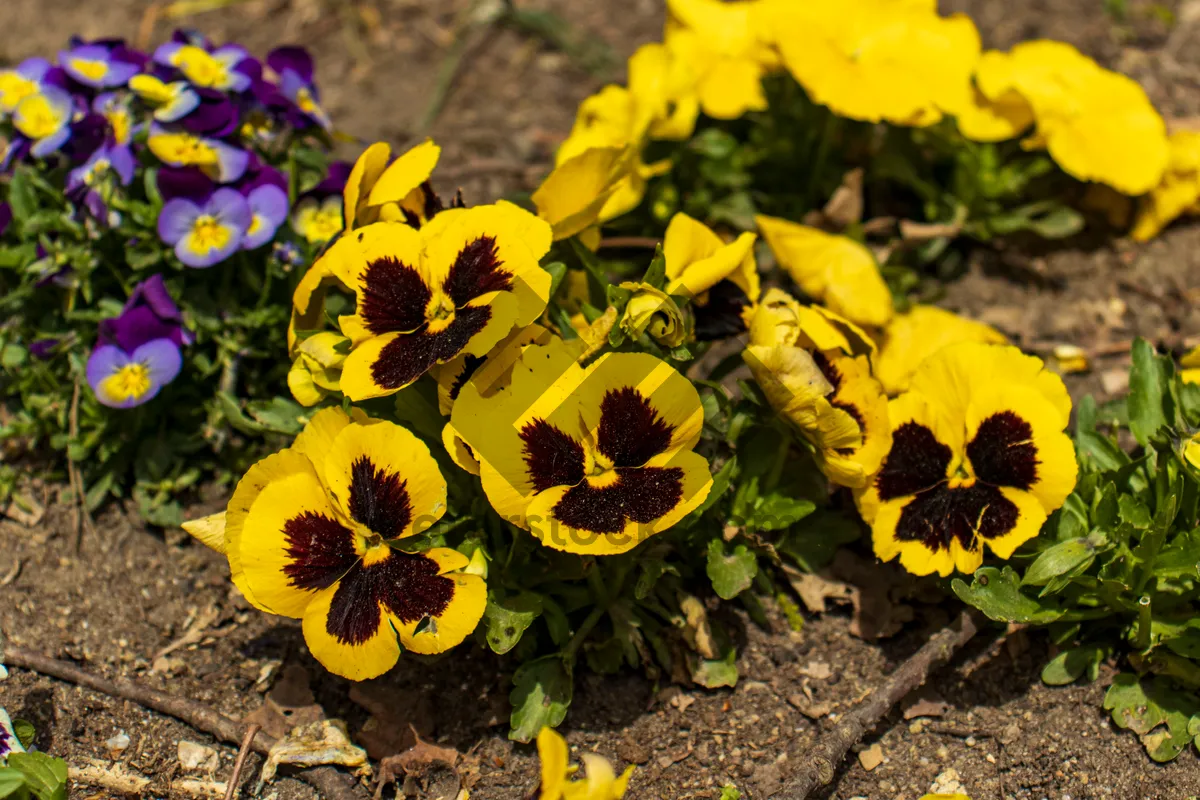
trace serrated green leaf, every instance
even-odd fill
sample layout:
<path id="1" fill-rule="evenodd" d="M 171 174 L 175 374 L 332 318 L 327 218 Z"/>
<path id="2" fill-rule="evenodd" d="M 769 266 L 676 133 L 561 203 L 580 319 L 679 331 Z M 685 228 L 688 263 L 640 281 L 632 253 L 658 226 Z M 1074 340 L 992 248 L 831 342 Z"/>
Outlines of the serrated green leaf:
<path id="1" fill-rule="evenodd" d="M 1151 758 L 1159 763 L 1174 760 L 1191 742 L 1194 735 L 1189 732 L 1191 718 L 1200 713 L 1200 698 L 1175 688 L 1168 679 L 1159 676 L 1149 680 L 1141 680 L 1130 672 L 1117 675 L 1105 696 L 1103 707 L 1111 712 L 1112 719 L 1117 726 L 1137 733 Z"/>
<path id="2" fill-rule="evenodd" d="M 486 626 L 485 638 L 492 651 L 500 654 L 507 653 L 517 645 L 528 628 L 542 614 L 542 602 L 538 595 L 528 592 L 524 592 L 504 599 L 489 598 L 484 615 Z"/>
<path id="3" fill-rule="evenodd" d="M 0 800 L 7 798 L 14 800 L 26 800 L 29 796 L 29 790 L 23 773 L 13 768 L 0 766 Z"/>
<path id="4" fill-rule="evenodd" d="M 509 696 L 511 708 L 509 739 L 525 743 L 534 739 L 543 727 L 557 727 L 565 717 L 573 695 L 572 678 L 560 656 L 555 654 L 527 662 L 517 669 L 513 677 L 513 688 Z"/>
<path id="5" fill-rule="evenodd" d="M 952 581 L 952 589 L 962 601 L 978 609 L 991 619 L 998 621 L 1031 624 L 1046 624 L 1062 618 L 1064 612 L 1054 600 L 1032 598 L 1021 592 L 1020 578 L 1011 567 L 1005 566 L 1002 570 L 992 567 L 984 567 L 977 571 L 969 585 L 957 578 Z"/>
<path id="6" fill-rule="evenodd" d="M 740 543 L 730 551 L 723 540 L 716 538 L 709 541 L 706 572 L 717 595 L 726 600 L 732 599 L 750 587 L 758 573 L 758 564 L 756 554 Z"/>

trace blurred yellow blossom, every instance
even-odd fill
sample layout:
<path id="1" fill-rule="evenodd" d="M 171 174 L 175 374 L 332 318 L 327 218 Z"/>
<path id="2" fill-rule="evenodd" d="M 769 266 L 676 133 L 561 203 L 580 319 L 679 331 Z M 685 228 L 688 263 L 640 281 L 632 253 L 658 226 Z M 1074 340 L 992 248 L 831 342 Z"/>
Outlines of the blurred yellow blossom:
<path id="1" fill-rule="evenodd" d="M 826 105 L 839 115 L 859 120 L 917 126 L 929 125 L 941 119 L 943 112 L 959 105 L 981 54 L 980 38 L 973 22 L 966 15 L 938 16 L 935 3 L 886 0 L 850 0 L 844 3 L 798 3 L 787 0 L 768 0 L 757 9 L 760 30 L 773 37 L 786 67 L 816 103 Z"/>
<path id="2" fill-rule="evenodd" d="M 1165 124 L 1140 85 L 1127 76 L 1107 70 L 1066 43 L 1045 40 L 1020 43 L 1007 53 L 992 50 L 982 55 L 976 77 L 977 86 L 984 96 L 995 103 L 1016 91 L 1029 103 L 1036 121 L 1036 134 L 1025 141 L 1026 148 L 1045 147 L 1064 171 L 1081 180 L 1101 182 L 1130 195 L 1140 195 L 1158 186 L 1168 162 L 1168 145 Z"/>
<path id="3" fill-rule="evenodd" d="M 760 38 L 752 19 L 754 3 L 749 0 L 726 2 L 719 0 L 667 0 L 668 20 L 664 37 L 667 48 L 680 62 L 691 66 L 700 108 L 709 116 L 720 119 L 735 119 L 750 111 L 767 109 L 767 100 L 761 85 L 762 78 L 774 65 L 775 59 L 771 51 Z"/>
<path id="4" fill-rule="evenodd" d="M 577 770 L 569 765 L 569 751 L 565 739 L 551 728 L 545 726 L 537 736 L 538 753 L 541 760 L 541 775 L 540 800 L 620 800 L 625 794 L 634 769 L 632 765 L 617 777 L 609 762 L 601 756 L 589 753 L 580 755 L 586 771 L 585 779 L 577 781 L 568 780 Z"/>
<path id="5" fill-rule="evenodd" d="M 1144 241 L 1154 237 L 1168 224 L 1185 213 L 1200 213 L 1200 132 L 1179 131 L 1170 136 L 1170 158 L 1161 182 L 1142 199 L 1137 218 L 1132 229 L 1132 236 L 1135 240 Z"/>
<path id="6" fill-rule="evenodd" d="M 865 246 L 849 237 L 831 234 L 812 227 L 778 218 L 759 215 L 754 219 L 780 265 L 806 294 L 857 325 L 880 328 L 892 318 L 893 304 L 891 293 L 881 275 L 874 257 Z"/>

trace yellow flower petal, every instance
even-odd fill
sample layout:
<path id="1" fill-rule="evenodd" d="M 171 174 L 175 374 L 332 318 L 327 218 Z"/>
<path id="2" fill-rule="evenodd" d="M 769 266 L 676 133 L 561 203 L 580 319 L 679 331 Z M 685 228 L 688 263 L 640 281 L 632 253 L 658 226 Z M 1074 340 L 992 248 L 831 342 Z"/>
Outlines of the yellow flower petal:
<path id="1" fill-rule="evenodd" d="M 385 142 L 376 142 L 368 147 L 357 159 L 347 179 L 343 192 L 343 211 L 347 230 L 375 221 L 364 214 L 370 203 L 368 199 L 373 187 L 383 173 L 391 156 L 391 147 Z"/>
<path id="2" fill-rule="evenodd" d="M 995 344 L 1007 344 L 1006 336 L 986 324 L 971 320 L 935 306 L 913 305 L 907 313 L 896 315 L 884 330 L 879 355 L 875 362 L 875 373 L 889 394 L 895 395 L 908 389 L 912 375 L 923 361 L 947 345 L 968 341 Z"/>
<path id="3" fill-rule="evenodd" d="M 226 512 L 222 511 L 204 517 L 182 523 L 183 529 L 206 546 L 221 554 L 225 554 L 225 532 Z"/>
<path id="4" fill-rule="evenodd" d="M 429 179 L 439 159 L 441 150 L 430 138 L 408 150 L 384 169 L 370 190 L 369 205 L 378 206 L 387 203 L 400 203 L 425 182 Z"/>

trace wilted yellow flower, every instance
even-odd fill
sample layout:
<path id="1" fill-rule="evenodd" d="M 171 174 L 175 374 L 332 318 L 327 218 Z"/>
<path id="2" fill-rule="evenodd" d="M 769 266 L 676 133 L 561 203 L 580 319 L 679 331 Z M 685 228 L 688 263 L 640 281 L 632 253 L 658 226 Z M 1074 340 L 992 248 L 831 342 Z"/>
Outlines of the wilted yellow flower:
<path id="1" fill-rule="evenodd" d="M 985 545 L 1002 559 L 1008 559 L 1021 544 L 1037 535 L 1048 514 L 1059 508 L 1075 486 L 1077 470 L 1073 444 L 1065 429 L 1072 404 L 1060 377 L 1045 370 L 1042 362 L 1014 347 L 967 343 L 945 347 L 923 363 L 912 379 L 912 388 L 888 405 L 893 438 L 881 470 L 865 488 L 855 493 L 861 515 L 872 526 L 875 554 L 884 561 L 899 557 L 902 567 L 917 575 L 972 573 L 981 565 Z"/>
<path id="2" fill-rule="evenodd" d="M 935 4 L 886 0 L 845 0 L 841 3 L 795 2 L 788 0 L 767 0 L 757 11 L 760 30 L 771 36 L 779 49 L 784 65 L 816 103 L 827 106 L 841 116 L 867 121 L 922 126 L 937 122 L 961 97 L 979 60 L 981 48 L 978 32 L 970 18 L 960 13 L 947 18 L 937 16 Z"/>
<path id="3" fill-rule="evenodd" d="M 767 100 L 761 84 L 763 75 L 774 66 L 775 58 L 767 46 L 760 38 L 752 17 L 754 3 L 747 0 L 724 2 L 720 0 L 667 0 L 668 20 L 664 36 L 666 47 L 680 62 L 692 68 L 700 106 L 707 115 L 720 119 L 736 119 L 748 111 L 767 109 Z"/>
<path id="4" fill-rule="evenodd" d="M 778 218 L 759 215 L 754 218 L 760 231 L 770 246 L 778 262 L 804 292 L 836 313 L 857 324 L 870 327 L 882 327 L 891 319 L 893 312 L 892 295 L 881 275 L 874 257 L 865 246 L 848 237 L 826 233 L 816 228 Z"/>
<path id="5" fill-rule="evenodd" d="M 341 368 L 350 349 L 351 341 L 337 332 L 321 332 L 305 338 L 297 347 L 298 352 L 287 377 L 288 386 L 297 402 L 307 407 L 313 406 L 332 393 L 340 392 Z"/>
<path id="6" fill-rule="evenodd" d="M 962 342 L 1006 344 L 1008 338 L 990 326 L 958 315 L 950 311 L 929 305 L 914 305 L 908 312 L 896 315 L 882 332 L 879 355 L 875 362 L 875 373 L 889 394 L 896 395 L 908 389 L 911 376 L 923 361 L 946 346 Z"/>
<path id="7" fill-rule="evenodd" d="M 646 283 L 624 282 L 619 287 L 633 293 L 626 305 L 620 321 L 621 328 L 629 335 L 635 338 L 645 332 L 656 342 L 668 348 L 674 348 L 684 343 L 688 336 L 687 325 L 683 313 L 672 297 L 665 292 Z"/>
<path id="8" fill-rule="evenodd" d="M 622 800 L 635 767 L 631 765 L 618 778 L 607 760 L 595 754 L 587 753 L 580 755 L 587 773 L 582 781 L 569 781 L 577 769 L 569 765 L 569 751 L 565 739 L 550 727 L 544 727 L 537 736 L 537 746 L 541 764 L 540 800 Z"/>
<path id="9" fill-rule="evenodd" d="M 869 355 L 874 347 L 861 329 L 835 314 L 817 306 L 802 306 L 780 289 L 771 288 L 748 318 L 751 343 L 742 356 L 772 407 L 795 427 L 813 447 L 818 466 L 829 479 L 844 486 L 861 487 L 877 469 L 890 444 L 886 397 L 880 384 L 871 374 Z"/>
<path id="10" fill-rule="evenodd" d="M 1200 132 L 1179 131 L 1170 136 L 1170 156 L 1167 168 L 1160 183 L 1142 198 L 1137 218 L 1132 230 L 1132 237 L 1139 241 L 1145 241 L 1155 236 L 1168 224 L 1183 214 L 1200 212 Z"/>
<path id="11" fill-rule="evenodd" d="M 1042 40 L 1019 43 L 1008 53 L 989 51 L 982 56 L 975 80 L 980 92 L 994 103 L 1016 91 L 1031 105 L 1036 122 L 1036 135 L 1026 142 L 1026 147 L 1046 147 L 1063 170 L 1080 180 L 1104 183 L 1130 195 L 1140 195 L 1159 185 L 1168 162 L 1169 152 L 1165 124 L 1140 85 L 1129 77 L 1105 69 L 1066 43 Z"/>

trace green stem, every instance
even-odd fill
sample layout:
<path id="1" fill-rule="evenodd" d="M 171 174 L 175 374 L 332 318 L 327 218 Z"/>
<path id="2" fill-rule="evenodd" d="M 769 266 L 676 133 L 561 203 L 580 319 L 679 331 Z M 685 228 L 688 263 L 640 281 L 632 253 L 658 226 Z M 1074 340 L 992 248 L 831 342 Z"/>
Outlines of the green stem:
<path id="1" fill-rule="evenodd" d="M 1151 645 L 1152 603 L 1150 595 L 1143 595 L 1139 600 L 1139 615 L 1135 643 L 1138 650 L 1144 652 L 1149 650 Z"/>
<path id="2" fill-rule="evenodd" d="M 606 586 L 600 574 L 601 570 L 598 562 L 594 561 L 586 576 L 590 585 L 600 601 L 591 611 L 574 634 L 562 652 L 562 657 L 568 668 L 572 669 L 580 648 L 590 633 L 609 610 L 612 604 L 619 595 L 629 567 L 623 564 L 613 570 L 611 588 Z"/>
<path id="3" fill-rule="evenodd" d="M 781 434 L 781 440 L 770 470 L 767 475 L 765 486 L 768 491 L 776 489 L 781 479 L 791 447 L 791 435 L 786 431 Z"/>
<path id="4" fill-rule="evenodd" d="M 562 652 L 562 658 L 570 670 L 574 665 L 578 651 L 587 637 L 608 611 L 608 605 L 600 605 L 593 608 L 588 616 L 576 631 Z"/>
<path id="5" fill-rule="evenodd" d="M 825 117 L 812 166 L 805 194 L 805 209 L 815 208 L 816 194 L 820 184 L 820 178 L 829 154 L 837 121 L 836 116 L 827 109 L 823 109 Z"/>

